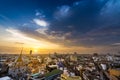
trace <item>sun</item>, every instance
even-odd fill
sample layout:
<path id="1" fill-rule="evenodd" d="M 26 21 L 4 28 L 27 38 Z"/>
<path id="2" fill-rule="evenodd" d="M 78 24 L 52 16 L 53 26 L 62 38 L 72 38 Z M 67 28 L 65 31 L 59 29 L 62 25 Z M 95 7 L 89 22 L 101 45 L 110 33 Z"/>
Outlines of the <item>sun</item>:
<path id="1" fill-rule="evenodd" d="M 33 50 L 35 53 L 38 52 L 38 48 L 34 48 Z"/>
<path id="2" fill-rule="evenodd" d="M 38 49 L 34 49 L 34 52 L 38 52 Z"/>

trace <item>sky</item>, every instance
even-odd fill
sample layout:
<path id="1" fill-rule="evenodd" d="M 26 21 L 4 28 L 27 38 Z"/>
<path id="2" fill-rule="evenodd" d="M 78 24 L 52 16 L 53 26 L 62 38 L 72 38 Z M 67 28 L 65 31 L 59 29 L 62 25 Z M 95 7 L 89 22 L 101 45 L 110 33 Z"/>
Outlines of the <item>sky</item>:
<path id="1" fill-rule="evenodd" d="M 96 52 L 101 53 L 114 53 L 119 51 L 120 45 L 120 0 L 0 0 L 0 53 L 19 53 L 22 46 L 23 48 L 24 46 L 24 51 L 28 51 L 32 49 L 37 53 L 51 53 L 55 52 L 64 53 L 74 52 L 83 53 L 92 53 Z"/>

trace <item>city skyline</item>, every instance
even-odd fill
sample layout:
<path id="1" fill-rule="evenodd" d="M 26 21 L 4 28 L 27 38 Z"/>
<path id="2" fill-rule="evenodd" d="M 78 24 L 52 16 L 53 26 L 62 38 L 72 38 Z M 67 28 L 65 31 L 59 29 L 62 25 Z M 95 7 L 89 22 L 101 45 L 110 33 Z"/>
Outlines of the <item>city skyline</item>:
<path id="1" fill-rule="evenodd" d="M 74 52 L 81 53 L 92 53 L 96 52 L 101 53 L 105 53 L 112 52 L 110 53 L 119 52 L 120 44 L 120 14 L 119 16 L 120 10 L 120 1 L 118 0 L 46 0 L 48 1 L 40 0 L 0 0 L 0 53 L 19 53 L 22 47 L 24 47 L 25 52 L 30 52 L 28 51 L 32 49 L 35 53 L 51 53 L 55 52 L 62 53 L 70 53 Z"/>

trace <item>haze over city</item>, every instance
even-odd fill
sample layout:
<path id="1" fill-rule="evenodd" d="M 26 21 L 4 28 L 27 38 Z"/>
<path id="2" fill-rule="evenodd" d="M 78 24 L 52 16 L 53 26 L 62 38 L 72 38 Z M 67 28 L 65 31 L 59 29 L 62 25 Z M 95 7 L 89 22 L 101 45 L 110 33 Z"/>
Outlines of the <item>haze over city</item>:
<path id="1" fill-rule="evenodd" d="M 96 52 L 101 53 L 111 53 L 118 52 L 120 47 L 120 0 L 46 0 L 0 0 L 0 53 L 17 53 L 19 54 L 22 47 L 23 47 L 24 52 L 22 53 L 28 53 L 32 49 L 34 53 L 51 53 L 55 52 L 62 53 L 71 53 L 75 52 L 82 53 L 92 53 Z"/>

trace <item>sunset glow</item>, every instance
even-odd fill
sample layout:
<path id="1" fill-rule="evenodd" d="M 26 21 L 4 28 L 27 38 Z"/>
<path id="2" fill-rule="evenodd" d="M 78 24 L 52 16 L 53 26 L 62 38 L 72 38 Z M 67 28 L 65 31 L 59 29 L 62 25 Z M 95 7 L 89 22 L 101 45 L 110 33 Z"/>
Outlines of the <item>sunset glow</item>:
<path id="1" fill-rule="evenodd" d="M 51 1 L 46 1 L 48 2 L 43 1 L 35 0 L 37 1 L 32 0 L 26 1 L 28 0 L 18 0 L 20 1 L 15 0 L 13 4 L 12 1 L 7 0 L 9 1 L 5 2 L 4 0 L 0 1 L 1 5 L 0 6 L 0 49 L 1 53 L 19 53 L 19 49 L 22 47 L 26 48 L 28 52 L 31 48 L 32 50 L 38 53 L 53 53 L 55 52 L 66 53 L 70 51 L 71 53 L 77 51 L 75 52 L 82 53 L 89 53 L 87 52 L 93 53 L 97 51 L 102 53 L 107 52 L 109 53 L 109 51 L 115 52 L 119 50 L 120 42 L 120 37 L 119 39 L 120 31 L 120 26 L 119 22 L 120 16 L 119 14 L 120 10 L 120 1 L 118 0 L 115 1 L 111 0 L 97 0 L 90 2 L 92 1 L 87 0 L 69 1 L 65 0 Z M 12 50 L 13 48 L 14 46 L 14 50 Z"/>

